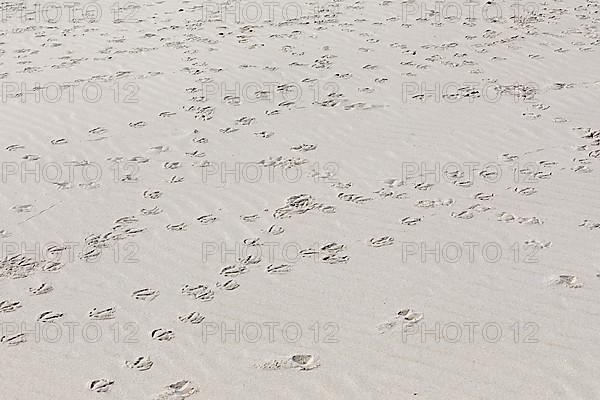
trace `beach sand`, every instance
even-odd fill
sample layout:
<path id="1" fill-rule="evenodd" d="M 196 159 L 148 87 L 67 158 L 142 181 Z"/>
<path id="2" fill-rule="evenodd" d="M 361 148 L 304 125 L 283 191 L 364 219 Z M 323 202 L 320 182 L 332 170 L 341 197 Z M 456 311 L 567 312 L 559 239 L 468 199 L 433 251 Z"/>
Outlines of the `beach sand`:
<path id="1" fill-rule="evenodd" d="M 0 260 L 0 400 L 85 399 L 564 399 L 600 399 L 598 329 L 600 209 L 600 150 L 599 3 L 592 1 L 454 3 L 426 1 L 236 2 L 159 1 L 115 3 L 102 0 L 73 7 L 63 3 L 3 3 L 0 48 L 2 190 L 0 194 Z"/>

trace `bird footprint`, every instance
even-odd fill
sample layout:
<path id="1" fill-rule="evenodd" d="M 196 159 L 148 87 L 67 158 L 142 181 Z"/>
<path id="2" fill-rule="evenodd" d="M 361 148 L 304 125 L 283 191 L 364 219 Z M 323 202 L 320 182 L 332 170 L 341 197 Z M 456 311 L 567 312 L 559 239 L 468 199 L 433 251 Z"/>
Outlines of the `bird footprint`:
<path id="1" fill-rule="evenodd" d="M 225 267 L 221 269 L 220 274 L 227 277 L 232 276 L 237 276 L 246 273 L 248 270 L 246 266 L 244 265 L 236 266 L 238 265 L 231 265 Z"/>
<path id="2" fill-rule="evenodd" d="M 552 284 L 564 286 L 568 288 L 579 288 L 583 287 L 583 284 L 579 282 L 578 278 L 576 276 L 567 274 L 562 274 L 557 277 L 552 279 L 551 282 Z"/>
<path id="3" fill-rule="evenodd" d="M 164 341 L 170 341 L 175 338 L 174 337 L 174 332 L 171 330 L 166 330 L 162 328 L 154 329 L 151 333 L 151 337 L 153 340 Z"/>
<path id="4" fill-rule="evenodd" d="M 399 310 L 393 320 L 382 323 L 377 326 L 379 333 L 383 334 L 395 328 L 399 325 L 407 326 L 416 324 L 423 319 L 423 313 L 416 312 L 408 308 Z"/>
<path id="5" fill-rule="evenodd" d="M 89 383 L 89 386 L 88 386 L 90 390 L 99 393 L 104 393 L 110 391 L 111 388 L 114 383 L 114 381 L 102 378 L 102 379 L 95 380 Z"/>
<path id="6" fill-rule="evenodd" d="M 197 218 L 198 221 L 203 224 L 207 224 L 215 222 L 217 219 L 217 217 L 216 217 L 211 214 L 208 214 Z"/>
<path id="7" fill-rule="evenodd" d="M 183 315 L 179 316 L 178 319 L 180 322 L 185 323 L 196 324 L 200 324 L 205 318 L 204 316 L 197 312 L 190 312 L 190 313 Z"/>
<path id="8" fill-rule="evenodd" d="M 107 320 L 114 319 L 116 311 L 116 307 L 113 307 L 102 310 L 98 310 L 94 307 L 89 313 L 89 318 L 95 320 Z"/>
<path id="9" fill-rule="evenodd" d="M 165 390 L 157 396 L 155 400 L 182 400 L 195 394 L 197 391 L 196 387 L 188 380 L 182 380 L 166 386 Z"/>
<path id="10" fill-rule="evenodd" d="M 0 312 L 8 313 L 9 312 L 13 312 L 22 307 L 20 302 L 16 301 L 5 300 L 0 302 Z"/>
<path id="11" fill-rule="evenodd" d="M 201 284 L 193 286 L 186 284 L 181 289 L 182 294 L 187 295 L 199 300 L 204 301 L 211 301 L 214 297 L 214 292 L 206 285 Z"/>
<path id="12" fill-rule="evenodd" d="M 27 342 L 26 334 L 22 333 L 17 333 L 19 334 L 6 335 L 1 337 L 0 339 L 0 343 L 6 344 L 8 346 L 15 346 Z"/>
<path id="13" fill-rule="evenodd" d="M 369 239 L 369 245 L 373 247 L 381 247 L 391 245 L 394 243 L 394 238 L 389 236 L 382 236 L 384 237 L 377 238 L 373 238 Z"/>
<path id="14" fill-rule="evenodd" d="M 63 317 L 65 315 L 62 313 L 58 313 L 50 311 L 46 311 L 48 312 L 43 312 L 37 319 L 37 321 L 44 323 L 49 323 L 54 322 L 59 319 Z"/>
<path id="15" fill-rule="evenodd" d="M 412 226 L 422 221 L 422 217 L 414 218 L 416 217 L 406 217 L 400 220 L 400 221 L 403 225 L 407 225 Z"/>
<path id="16" fill-rule="evenodd" d="M 218 282 L 216 283 L 216 287 L 220 288 L 221 289 L 230 291 L 233 290 L 237 289 L 240 285 L 234 280 L 232 279 L 230 280 L 229 280 L 224 283 Z"/>
<path id="17" fill-rule="evenodd" d="M 149 359 L 149 357 L 140 356 L 136 360 L 132 361 L 125 361 L 125 366 L 131 369 L 134 369 L 138 371 L 146 371 L 150 369 L 153 365 L 155 363 Z"/>
<path id="18" fill-rule="evenodd" d="M 138 300 L 151 301 L 158 297 L 160 293 L 158 290 L 148 288 L 144 288 L 144 289 L 137 290 L 132 293 L 132 297 L 133 297 Z"/>
<path id="19" fill-rule="evenodd" d="M 268 273 L 287 273 L 291 271 L 292 270 L 292 266 L 288 264 L 282 264 L 278 265 L 270 264 L 271 265 L 267 266 L 266 271 Z"/>

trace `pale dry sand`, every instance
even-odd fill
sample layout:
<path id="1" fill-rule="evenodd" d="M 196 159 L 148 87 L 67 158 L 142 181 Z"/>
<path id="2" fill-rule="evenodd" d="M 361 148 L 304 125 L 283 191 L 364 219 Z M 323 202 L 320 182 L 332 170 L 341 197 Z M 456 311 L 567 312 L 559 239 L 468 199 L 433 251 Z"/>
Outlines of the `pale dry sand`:
<path id="1" fill-rule="evenodd" d="M 0 268 L 0 399 L 90 399 L 600 399 L 598 326 L 600 207 L 600 150 L 599 3 L 592 1 L 501 2 L 467 8 L 462 2 L 343 1 L 328 3 L 231 2 L 238 10 L 224 14 L 216 3 L 183 1 L 134 2 L 116 15 L 113 2 L 84 3 L 103 12 L 99 20 L 69 20 L 67 7 L 56 22 L 48 2 L 45 14 L 27 2 L 24 13 L 6 2 L 0 29 L 1 136 L 2 186 L 0 193 L 2 261 Z"/>

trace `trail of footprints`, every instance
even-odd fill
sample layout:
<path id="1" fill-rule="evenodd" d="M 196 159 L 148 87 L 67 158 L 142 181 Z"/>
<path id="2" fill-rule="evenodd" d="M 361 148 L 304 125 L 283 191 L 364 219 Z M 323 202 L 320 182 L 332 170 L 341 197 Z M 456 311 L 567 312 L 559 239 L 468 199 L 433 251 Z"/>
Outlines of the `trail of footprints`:
<path id="1" fill-rule="evenodd" d="M 241 286 L 234 278 L 241 276 L 256 268 L 263 268 L 267 274 L 278 274 L 292 272 L 293 264 L 270 264 L 265 267 L 260 256 L 250 255 L 239 258 L 237 264 L 227 265 L 221 268 L 219 275 L 226 279 L 218 281 L 212 285 L 205 283 L 185 283 L 180 290 L 181 294 L 196 301 L 205 302 L 215 300 L 216 290 L 231 291 Z M 87 237 L 85 242 L 93 248 L 101 248 L 109 246 L 116 240 L 121 240 L 128 235 L 141 233 L 145 229 L 135 228 L 135 224 L 139 222 L 133 215 L 117 219 L 112 231 L 107 234 L 95 234 Z M 344 253 L 345 245 L 332 242 L 319 246 L 306 248 L 300 251 L 300 256 L 327 264 L 343 264 L 349 260 L 349 256 Z M 272 360 L 256 367 L 263 369 L 293 368 L 301 370 L 309 370 L 317 368 L 320 364 L 319 360 L 311 355 L 295 355 L 283 361 Z M 309 195 L 297 195 L 287 199 L 286 206 L 291 214 L 300 214 L 322 206 Z M 194 394 L 196 390 L 189 390 L 189 381 L 181 381 L 168 387 L 158 398 L 181 398 Z M 158 343 L 176 340 L 175 328 L 157 327 L 149 333 L 150 339 Z M 156 288 L 139 288 L 130 293 L 133 300 L 148 302 L 155 301 L 160 295 L 160 290 Z M 138 371 L 146 371 L 154 367 L 154 363 L 149 356 L 141 356 L 135 359 L 123 361 L 127 368 Z M 98 321 L 115 319 L 117 311 L 115 307 L 101 308 L 93 307 L 88 314 L 89 319 Z M 177 316 L 179 323 L 193 326 L 201 324 L 207 317 L 199 311 L 191 311 Z M 108 378 L 101 378 L 90 381 L 89 390 L 99 393 L 110 391 L 115 381 Z M 13 346 L 27 342 L 25 333 L 0 337 L 0 343 Z M 52 323 L 64 317 L 64 313 L 53 311 L 46 311 L 38 316 L 38 321 L 44 323 Z M 21 307 L 21 303 L 7 300 L 0 303 L 0 312 L 11 312 Z M 50 293 L 53 289 L 51 285 L 44 283 L 38 287 L 29 289 L 31 295 Z M 284 233 L 285 229 L 281 225 L 272 224 L 265 230 L 266 234 L 277 236 Z M 250 247 L 263 245 L 260 237 L 244 239 L 243 244 Z M 216 218 L 210 214 L 197 219 L 203 222 L 208 223 L 217 222 Z M 247 215 L 240 218 L 245 222 L 252 222 L 258 220 L 258 215 Z M 159 198 L 155 194 L 149 197 Z M 84 253 L 82 259 L 86 258 Z"/>

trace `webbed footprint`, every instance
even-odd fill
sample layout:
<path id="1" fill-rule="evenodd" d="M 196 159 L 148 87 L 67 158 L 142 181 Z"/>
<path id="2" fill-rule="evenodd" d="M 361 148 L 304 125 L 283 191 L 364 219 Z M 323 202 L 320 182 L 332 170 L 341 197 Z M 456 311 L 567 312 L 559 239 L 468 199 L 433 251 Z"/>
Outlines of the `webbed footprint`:
<path id="1" fill-rule="evenodd" d="M 116 311 L 116 307 L 112 307 L 102 310 L 98 310 L 97 308 L 93 308 L 89 313 L 89 318 L 93 320 L 107 320 L 114 319 Z"/>
<path id="2" fill-rule="evenodd" d="M 555 278 L 552 278 L 550 282 L 551 284 L 563 286 L 569 288 L 579 288 L 583 287 L 583 285 L 576 276 L 568 274 L 562 274 Z"/>
<path id="3" fill-rule="evenodd" d="M 178 316 L 178 320 L 183 323 L 198 324 L 199 324 L 204 321 L 205 317 L 199 313 L 197 312 L 190 312 L 190 313 Z"/>
<path id="4" fill-rule="evenodd" d="M 184 295 L 186 295 L 198 300 L 205 301 L 211 301 L 214 297 L 214 293 L 208 286 L 203 284 L 199 284 L 194 286 L 186 284 L 182 287 L 181 292 Z"/>
<path id="5" fill-rule="evenodd" d="M 245 215 L 240 217 L 241 218 L 243 222 L 254 222 L 260 218 L 257 214 L 253 214 L 249 215 Z"/>
<path id="6" fill-rule="evenodd" d="M 166 386 L 164 391 L 157 396 L 154 400 L 182 400 L 191 396 L 195 394 L 197 391 L 196 387 L 188 380 L 181 380 Z"/>
<path id="7" fill-rule="evenodd" d="M 180 224 L 168 224 L 166 227 L 167 230 L 172 231 L 185 231 L 187 228 L 187 224 L 183 223 L 178 223 Z"/>
<path id="8" fill-rule="evenodd" d="M 275 225 L 271 225 L 268 230 L 267 232 L 273 235 L 279 235 L 285 232 L 285 229 L 281 226 Z"/>
<path id="9" fill-rule="evenodd" d="M 396 315 L 392 320 L 381 323 L 377 325 L 379 333 L 383 334 L 395 328 L 400 325 L 405 328 L 408 326 L 414 325 L 422 320 L 424 316 L 423 313 L 416 312 L 409 308 L 399 310 Z"/>
<path id="10" fill-rule="evenodd" d="M 150 357 L 146 357 L 142 356 L 132 361 L 125 361 L 125 363 L 124 363 L 127 368 L 134 369 L 138 371 L 145 371 L 149 370 L 153 365 L 155 363 L 148 358 Z"/>
<path id="11" fill-rule="evenodd" d="M 11 210 L 18 213 L 29 212 L 31 212 L 33 209 L 33 205 L 29 204 L 24 204 L 26 205 L 16 205 L 11 207 Z"/>
<path id="12" fill-rule="evenodd" d="M 403 225 L 407 225 L 411 226 L 415 225 L 420 222 L 421 222 L 423 218 L 421 217 L 404 217 L 406 218 L 402 218 L 400 221 Z"/>
<path id="13" fill-rule="evenodd" d="M 225 267 L 221 269 L 220 274 L 227 277 L 232 276 L 237 276 L 245 273 L 249 270 L 248 269 L 245 265 L 231 265 Z"/>
<path id="14" fill-rule="evenodd" d="M 110 391 L 111 387 L 114 383 L 114 381 L 102 378 L 102 379 L 95 380 L 91 381 L 88 385 L 89 390 L 99 393 L 104 393 Z"/>
<path id="15" fill-rule="evenodd" d="M 289 264 L 283 264 L 277 265 L 271 264 L 267 266 L 266 271 L 268 273 L 287 273 L 291 271 L 293 267 Z"/>
<path id="16" fill-rule="evenodd" d="M 151 301 L 158 297 L 160 293 L 158 290 L 148 288 L 144 288 L 144 289 L 137 290 L 132 293 L 132 297 L 133 297 L 138 300 L 149 301 Z"/>
<path id="17" fill-rule="evenodd" d="M 7 335 L 0 337 L 0 343 L 4 344 L 8 346 L 16 346 L 20 344 L 26 343 L 27 341 L 26 335 L 23 333 L 19 333 L 17 334 L 13 334 Z"/>
<path id="18" fill-rule="evenodd" d="M 207 224 L 215 222 L 217 219 L 218 218 L 211 214 L 208 214 L 197 218 L 198 221 L 203 224 Z"/>
<path id="19" fill-rule="evenodd" d="M 275 359 L 262 362 L 254 365 L 256 368 L 266 370 L 276 370 L 297 368 L 298 370 L 307 371 L 320 367 L 320 361 L 318 356 L 307 354 L 296 354 L 284 359 Z"/>
<path id="20" fill-rule="evenodd" d="M 380 247 L 392 245 L 394 242 L 394 238 L 389 236 L 382 236 L 384 237 L 374 238 L 370 238 L 368 242 L 370 246 L 375 247 Z"/>
<path id="21" fill-rule="evenodd" d="M 474 215 L 471 210 L 463 210 L 465 211 L 455 212 L 451 212 L 451 214 L 450 215 L 455 218 L 462 219 L 471 219 L 475 216 Z"/>
<path id="22" fill-rule="evenodd" d="M 163 210 L 157 206 L 156 206 L 151 209 L 142 208 L 140 211 L 141 214 L 146 216 L 157 215 L 163 212 Z"/>
<path id="23" fill-rule="evenodd" d="M 234 280 L 232 278 L 224 283 L 218 282 L 216 283 L 216 287 L 221 289 L 230 291 L 239 288 L 240 285 Z"/>
<path id="24" fill-rule="evenodd" d="M 151 337 L 153 340 L 162 341 L 171 341 L 175 336 L 174 332 L 172 330 L 168 330 L 161 328 L 160 328 L 153 330 L 151 333 Z"/>
<path id="25" fill-rule="evenodd" d="M 13 312 L 22 307 L 21 303 L 18 301 L 16 301 L 5 300 L 0 302 L 0 312 L 8 313 L 9 312 Z"/>
<path id="26" fill-rule="evenodd" d="M 46 311 L 39 315 L 37 319 L 38 322 L 47 323 L 51 323 L 55 322 L 59 319 L 61 319 L 64 315 L 65 314 L 61 313 L 50 311 Z"/>

